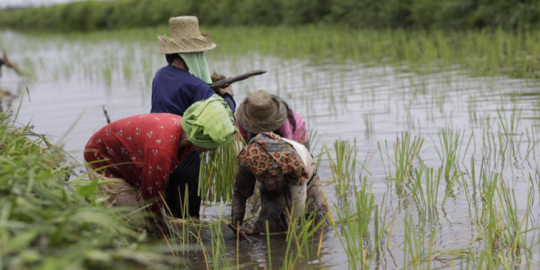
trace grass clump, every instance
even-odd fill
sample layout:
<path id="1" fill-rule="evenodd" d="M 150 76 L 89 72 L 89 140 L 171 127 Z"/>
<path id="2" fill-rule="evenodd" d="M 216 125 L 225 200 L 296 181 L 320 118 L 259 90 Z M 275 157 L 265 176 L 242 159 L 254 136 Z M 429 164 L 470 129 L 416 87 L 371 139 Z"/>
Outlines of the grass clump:
<path id="1" fill-rule="evenodd" d="M 351 184 L 354 184 L 355 179 L 357 158 L 358 148 L 356 144 L 356 138 L 352 144 L 348 141 L 344 140 L 336 140 L 334 143 L 335 158 L 330 153 L 330 151 L 326 145 L 324 145 L 325 151 L 327 154 L 330 167 L 337 191 L 340 194 L 345 195 L 348 188 Z"/>
<path id="2" fill-rule="evenodd" d="M 352 206 L 345 205 L 342 212 L 337 212 L 338 219 L 337 222 L 331 219 L 331 223 L 336 231 L 340 242 L 344 249 L 348 259 L 348 265 L 349 269 L 371 269 L 374 262 L 378 265 L 379 261 L 384 255 L 384 235 L 387 234 L 393 222 L 389 223 L 386 222 L 386 214 L 382 214 L 385 211 L 379 210 L 379 205 L 375 204 L 375 198 L 372 192 L 372 185 L 367 186 L 367 178 L 364 178 L 364 182 L 360 188 L 355 194 L 354 198 L 355 200 Z M 373 229 L 370 234 L 369 228 L 372 223 Z"/>
<path id="3" fill-rule="evenodd" d="M 400 185 L 406 183 L 413 174 L 413 164 L 418 158 L 418 156 L 425 139 L 417 137 L 411 138 L 410 133 L 406 132 L 401 134 L 401 136 L 393 146 L 393 157 L 390 156 L 388 142 L 385 140 L 384 147 L 378 142 L 378 147 L 385 170 L 387 174 L 391 171 L 391 167 L 393 167 L 394 175 L 393 179 L 396 185 Z M 385 162 L 384 157 L 387 157 L 387 162 Z"/>
<path id="4" fill-rule="evenodd" d="M 34 134 L 29 126 L 18 127 L 10 113 L 0 115 L 0 268 L 5 269 L 107 269 L 160 268 L 160 262 L 169 262 L 169 258 L 150 249 L 145 243 L 146 235 L 132 228 L 125 220 L 128 214 L 125 210 L 106 207 L 103 200 L 97 196 L 98 182 L 83 181 L 82 175 L 66 182 L 71 168 L 60 166 L 64 155 L 48 142 L 45 136 Z"/>

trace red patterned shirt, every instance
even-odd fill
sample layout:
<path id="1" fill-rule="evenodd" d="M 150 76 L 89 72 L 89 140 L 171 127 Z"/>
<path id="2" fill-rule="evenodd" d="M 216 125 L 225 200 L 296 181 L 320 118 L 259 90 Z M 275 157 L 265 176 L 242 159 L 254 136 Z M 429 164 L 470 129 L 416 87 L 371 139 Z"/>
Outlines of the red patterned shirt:
<path id="1" fill-rule="evenodd" d="M 148 199 L 157 196 L 158 192 L 166 190 L 170 175 L 183 160 L 192 147 L 187 147 L 180 152 L 180 141 L 182 133 L 181 121 L 183 117 L 176 115 L 175 114 L 145 114 L 128 117 L 109 124 L 99 130 L 91 137 L 86 146 L 84 157 L 87 163 L 94 168 L 104 168 L 98 172 L 106 177 L 123 179 L 136 186 L 140 187 L 143 198 Z"/>

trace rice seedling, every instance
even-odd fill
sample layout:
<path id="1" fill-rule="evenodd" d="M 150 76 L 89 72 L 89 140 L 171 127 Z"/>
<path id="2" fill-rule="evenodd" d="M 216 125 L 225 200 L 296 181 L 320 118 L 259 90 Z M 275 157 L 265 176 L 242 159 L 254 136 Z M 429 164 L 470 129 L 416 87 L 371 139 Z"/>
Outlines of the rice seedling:
<path id="1" fill-rule="evenodd" d="M 384 244 L 383 237 L 391 225 L 386 223 L 386 214 L 381 221 L 379 206 L 375 204 L 375 199 L 372 193 L 372 185 L 368 186 L 366 177 L 361 187 L 355 194 L 355 203 L 351 209 L 347 204 L 343 209 L 343 213 L 337 211 L 338 219 L 337 223 L 331 220 L 331 224 L 338 233 L 338 237 L 342 246 L 344 249 L 348 259 L 348 267 L 351 269 L 370 269 L 374 260 L 381 258 Z M 369 231 L 369 225 L 373 222 L 373 236 L 371 237 Z M 341 226 L 338 229 L 337 225 Z"/>
<path id="2" fill-rule="evenodd" d="M 164 223 L 168 232 L 166 240 L 172 253 L 176 256 L 184 255 L 197 249 L 193 243 L 201 243 L 200 235 L 201 227 L 203 226 L 207 227 L 212 226 L 213 222 L 209 225 L 205 222 L 192 219 L 181 219 L 173 218 L 173 214 L 167 204 L 166 200 L 162 197 L 162 201 L 165 206 L 165 211 L 169 216 L 165 219 Z M 185 217 L 188 216 L 187 212 L 188 206 L 188 190 L 186 187 L 184 197 L 184 202 L 182 203 L 181 216 Z M 177 192 L 181 192 L 179 188 Z"/>
<path id="3" fill-rule="evenodd" d="M 422 181 L 424 178 L 426 167 L 422 162 L 418 167 L 414 169 L 414 177 L 415 181 L 412 187 L 411 191 L 411 195 L 416 205 L 418 213 L 419 218 L 426 215 L 424 214 L 428 209 L 426 197 L 423 186 Z"/>
<path id="4" fill-rule="evenodd" d="M 218 221 L 211 226 L 210 227 L 211 254 L 211 265 L 208 261 L 207 264 L 211 266 L 207 269 L 231 269 L 232 267 L 229 262 L 225 241 L 223 237 L 223 233 L 221 229 L 222 222 L 221 220 L 221 216 L 219 216 Z"/>
<path id="5" fill-rule="evenodd" d="M 509 119 L 507 118 L 505 113 L 501 110 L 497 110 L 499 129 L 498 135 L 499 135 L 501 142 L 504 137 L 504 145 L 502 142 L 500 147 L 504 147 L 502 152 L 506 152 L 509 147 L 510 151 L 510 154 L 516 153 L 517 150 L 516 147 L 518 143 L 515 138 L 523 133 L 518 132 L 521 120 L 522 109 L 519 109 L 515 106 L 513 106 L 510 112 Z"/>
<path id="6" fill-rule="evenodd" d="M 426 229 L 426 224 L 421 222 L 417 225 L 410 215 L 406 215 L 403 220 L 405 232 L 404 236 L 403 259 L 403 265 L 410 269 L 431 269 L 433 245 L 436 233 L 435 230 L 430 231 L 428 251 L 425 244 L 425 243 L 428 238 L 428 233 Z"/>
<path id="7" fill-rule="evenodd" d="M 442 163 L 442 167 L 444 171 L 444 177 L 448 182 L 452 175 L 459 172 L 459 165 L 458 161 L 463 160 L 461 157 L 465 157 L 467 154 L 469 148 L 474 137 L 474 133 L 472 132 L 464 149 L 463 150 L 465 132 L 461 130 L 454 130 L 447 128 L 442 128 L 439 134 L 439 147 L 435 148 L 438 155 Z"/>
<path id="8" fill-rule="evenodd" d="M 319 135 L 317 131 L 313 129 L 309 129 L 308 135 L 308 139 L 306 143 L 306 148 L 311 151 L 317 149 L 321 136 L 322 135 Z"/>
<path id="9" fill-rule="evenodd" d="M 305 260 L 310 261 L 314 259 L 313 256 L 320 258 L 320 252 L 322 247 L 322 243 L 324 235 L 324 227 L 327 223 L 327 216 L 315 223 L 315 213 L 312 213 L 308 216 L 302 216 L 298 222 L 290 222 L 287 231 L 286 239 L 287 245 L 283 262 L 282 269 L 295 269 L 300 260 Z M 292 215 L 289 214 L 290 220 L 292 220 Z"/>
<path id="10" fill-rule="evenodd" d="M 219 147 L 217 150 L 208 152 L 202 155 L 200 168 L 198 193 L 201 197 L 202 200 L 210 203 L 215 202 L 230 202 L 232 198 L 232 189 L 236 176 L 237 163 L 236 162 L 236 157 L 244 144 L 242 137 L 238 138 L 227 145 Z"/>
<path id="11" fill-rule="evenodd" d="M 401 134 L 401 136 L 393 146 L 393 159 L 390 155 L 388 148 L 388 143 L 385 139 L 384 147 L 378 142 L 378 147 L 385 172 L 387 173 L 388 179 L 393 179 L 396 185 L 401 185 L 408 181 L 413 172 L 413 164 L 415 160 L 419 158 L 418 156 L 424 142 L 424 139 L 415 136 L 411 141 L 411 134 L 407 132 Z M 394 166 L 394 178 L 389 176 L 391 166 Z M 387 162 L 383 159 L 387 157 Z"/>
<path id="12" fill-rule="evenodd" d="M 425 178 L 426 194 L 427 206 L 431 213 L 434 213 L 433 216 L 436 216 L 437 209 L 438 195 L 441 177 L 442 170 L 440 168 L 436 169 L 432 168 L 427 168 L 425 171 Z"/>
<path id="13" fill-rule="evenodd" d="M 347 192 L 347 188 L 354 183 L 356 175 L 356 170 L 357 156 L 358 148 L 356 144 L 356 140 L 354 140 L 352 144 L 348 141 L 342 140 L 336 140 L 334 143 L 335 159 L 330 153 L 330 151 L 326 145 L 323 146 L 327 154 L 329 163 L 336 188 L 339 194 L 343 195 Z"/>
<path id="14" fill-rule="evenodd" d="M 268 259 L 269 269 L 271 270 L 272 268 L 272 260 L 271 253 L 270 238 L 270 234 L 269 229 L 268 222 L 267 220 L 265 224 L 266 228 L 266 240 L 268 251 L 267 249 Z"/>
<path id="15" fill-rule="evenodd" d="M 374 118 L 373 114 L 363 114 L 363 118 L 365 126 L 364 134 L 365 138 L 369 139 L 373 137 L 374 133 Z"/>

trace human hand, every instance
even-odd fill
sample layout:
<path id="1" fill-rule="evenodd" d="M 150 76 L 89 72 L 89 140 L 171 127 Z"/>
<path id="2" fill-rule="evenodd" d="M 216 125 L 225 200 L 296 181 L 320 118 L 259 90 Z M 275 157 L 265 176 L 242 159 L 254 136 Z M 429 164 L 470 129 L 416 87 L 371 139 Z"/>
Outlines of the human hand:
<path id="1" fill-rule="evenodd" d="M 231 86 L 230 85 L 228 86 L 223 88 L 219 88 L 218 92 L 220 96 L 222 96 L 226 94 L 227 93 L 232 96 L 234 96 L 234 93 Z"/>
<path id="2" fill-rule="evenodd" d="M 238 236 L 238 235 L 245 240 L 249 240 L 250 239 L 250 235 L 253 234 L 253 231 L 242 226 L 239 227 L 239 228 L 234 225 L 231 223 L 232 224 L 228 224 L 228 226 L 234 233 L 234 234 Z"/>

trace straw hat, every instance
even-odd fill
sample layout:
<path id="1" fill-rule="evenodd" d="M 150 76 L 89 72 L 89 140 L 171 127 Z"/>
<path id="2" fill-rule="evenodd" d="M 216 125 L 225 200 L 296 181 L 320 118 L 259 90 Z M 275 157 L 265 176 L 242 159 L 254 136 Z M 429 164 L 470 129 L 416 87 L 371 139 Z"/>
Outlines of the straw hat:
<path id="1" fill-rule="evenodd" d="M 183 53 L 202 52 L 216 48 L 216 44 L 212 42 L 208 34 L 201 34 L 199 30 L 198 19 L 194 16 L 181 16 L 179 17 L 174 17 L 169 19 L 170 37 L 158 35 L 160 48 L 159 49 L 159 53 L 166 54 Z"/>
<path id="2" fill-rule="evenodd" d="M 263 132 L 268 132 L 276 130 L 284 123 L 287 118 L 287 110 L 283 101 L 278 97 L 268 94 L 266 91 L 258 90 L 245 99 L 240 105 L 237 110 L 237 114 L 239 123 L 244 129 L 251 133 L 256 134 Z"/>

